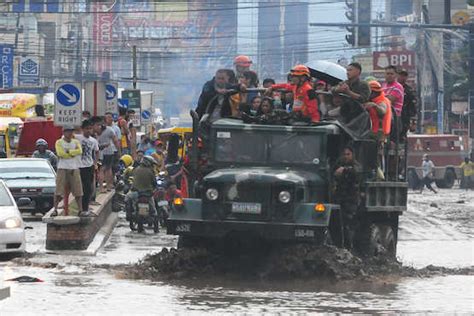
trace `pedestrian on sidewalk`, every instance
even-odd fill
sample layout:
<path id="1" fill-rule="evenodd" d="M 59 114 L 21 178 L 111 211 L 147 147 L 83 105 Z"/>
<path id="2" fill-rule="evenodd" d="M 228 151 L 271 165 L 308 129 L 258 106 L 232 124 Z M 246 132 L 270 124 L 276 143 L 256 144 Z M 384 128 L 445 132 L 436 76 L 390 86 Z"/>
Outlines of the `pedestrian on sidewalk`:
<path id="1" fill-rule="evenodd" d="M 99 171 L 99 192 L 104 193 L 113 189 L 113 174 L 112 170 L 114 159 L 114 148 L 120 148 L 118 139 L 115 134 L 115 133 L 111 127 L 105 125 L 103 119 L 100 117 L 92 117 L 93 129 L 96 135 L 99 144 L 100 156 L 102 163 L 101 167 Z M 104 181 L 106 182 L 106 190 L 103 186 Z"/>
<path id="2" fill-rule="evenodd" d="M 54 203 L 54 210 L 51 216 L 57 216 L 58 214 L 57 210 L 60 199 L 65 197 L 67 192 L 71 192 L 75 198 L 80 212 L 82 209 L 82 198 L 83 194 L 82 185 L 79 168 L 82 152 L 82 148 L 80 142 L 76 139 L 73 138 L 74 127 L 70 126 L 65 126 L 63 129 L 63 137 L 56 141 L 55 146 L 56 152 L 59 158 L 56 179 L 56 187 Z M 67 214 L 67 205 L 64 205 L 66 216 Z M 83 215 L 82 212 L 78 215 Z"/>
<path id="3" fill-rule="evenodd" d="M 422 169 L 422 176 L 423 174 L 422 185 L 420 190 L 420 194 L 421 194 L 425 186 L 431 191 L 435 193 L 436 195 L 437 191 L 433 188 L 432 189 L 431 183 L 433 182 L 435 165 L 434 164 L 429 158 L 428 154 L 424 154 L 423 156 Z"/>
<path id="4" fill-rule="evenodd" d="M 79 166 L 83 192 L 82 203 L 82 211 L 85 214 L 91 214 L 89 211 L 89 206 L 95 184 L 94 177 L 94 173 L 97 167 L 97 161 L 99 153 L 99 148 L 98 141 L 92 136 L 93 128 L 92 122 L 89 120 L 84 120 L 82 124 L 82 134 L 75 137 L 81 142 L 82 154 Z"/>

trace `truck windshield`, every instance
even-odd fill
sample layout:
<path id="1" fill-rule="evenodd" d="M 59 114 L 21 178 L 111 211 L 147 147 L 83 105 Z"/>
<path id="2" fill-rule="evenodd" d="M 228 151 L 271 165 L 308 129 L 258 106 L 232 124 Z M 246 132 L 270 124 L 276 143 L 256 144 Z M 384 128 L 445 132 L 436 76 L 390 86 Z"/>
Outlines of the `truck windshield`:
<path id="1" fill-rule="evenodd" d="M 273 133 L 250 131 L 217 131 L 215 159 L 220 162 L 247 163 L 289 163 L 306 164 L 313 163 L 315 159 L 321 159 L 321 137 L 317 135 L 313 134 L 283 133 L 277 134 Z"/>
<path id="2" fill-rule="evenodd" d="M 271 135 L 270 152 L 269 156 L 270 162 L 283 163 L 312 163 L 315 158 L 320 159 L 320 137 L 316 135 L 303 135 L 295 133 L 289 133 L 291 134 Z"/>
<path id="3" fill-rule="evenodd" d="M 264 134 L 260 134 L 250 131 L 218 131 L 217 134 L 216 149 L 215 156 L 217 161 L 224 162 L 266 162 L 266 142 Z"/>

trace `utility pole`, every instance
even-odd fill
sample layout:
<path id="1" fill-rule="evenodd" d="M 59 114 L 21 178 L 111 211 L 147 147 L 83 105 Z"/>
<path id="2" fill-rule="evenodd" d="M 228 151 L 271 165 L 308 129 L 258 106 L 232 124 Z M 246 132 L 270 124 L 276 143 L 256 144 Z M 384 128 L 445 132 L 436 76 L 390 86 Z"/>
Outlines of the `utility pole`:
<path id="1" fill-rule="evenodd" d="M 441 117 L 442 121 L 437 124 L 441 124 L 442 130 L 437 133 L 444 133 L 444 112 L 448 113 L 451 109 L 451 79 L 452 77 L 450 73 L 451 63 L 451 35 L 447 32 L 443 34 L 443 57 L 444 77 L 443 81 L 444 85 L 443 89 L 444 93 L 442 113 Z M 451 0 L 444 0 L 444 24 L 451 24 Z M 449 131 L 449 115 L 447 115 L 448 123 L 446 127 Z"/>
<path id="2" fill-rule="evenodd" d="M 132 75 L 133 85 L 133 89 L 136 89 L 137 87 L 137 78 L 138 80 L 137 73 L 137 52 L 136 45 L 134 45 L 132 49 L 132 57 L 133 71 Z"/>
<path id="3" fill-rule="evenodd" d="M 469 136 L 471 140 L 470 146 L 470 150 L 472 150 L 472 144 L 474 137 L 474 96 L 474 23 L 469 23 L 469 55 L 468 59 L 469 65 L 468 79 L 469 85 L 469 115 L 468 120 L 469 132 Z M 473 154 L 471 151 L 471 158 L 473 158 Z"/>

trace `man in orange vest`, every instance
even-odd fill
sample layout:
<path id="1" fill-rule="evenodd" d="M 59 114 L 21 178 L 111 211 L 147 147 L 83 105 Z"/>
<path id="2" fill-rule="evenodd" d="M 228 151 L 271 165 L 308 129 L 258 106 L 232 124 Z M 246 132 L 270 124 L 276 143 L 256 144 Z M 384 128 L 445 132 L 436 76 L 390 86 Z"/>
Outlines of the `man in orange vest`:
<path id="1" fill-rule="evenodd" d="M 382 87 L 380 83 L 376 81 L 370 81 L 369 85 L 371 89 L 371 93 L 369 98 L 369 102 L 365 103 L 364 105 L 366 109 L 369 113 L 372 124 L 372 131 L 377 137 L 381 141 L 385 140 L 390 133 L 391 127 L 391 121 L 392 117 L 391 104 L 390 100 L 386 97 L 383 91 Z"/>
<path id="2" fill-rule="evenodd" d="M 294 101 L 292 111 L 297 112 L 301 112 L 304 117 L 310 118 L 312 122 L 320 122 L 320 114 L 318 108 L 317 96 L 310 83 L 310 71 L 305 65 L 295 65 L 290 72 L 291 83 L 274 84 L 266 90 L 269 95 L 272 90 L 282 89 L 283 90 L 292 91 Z"/>

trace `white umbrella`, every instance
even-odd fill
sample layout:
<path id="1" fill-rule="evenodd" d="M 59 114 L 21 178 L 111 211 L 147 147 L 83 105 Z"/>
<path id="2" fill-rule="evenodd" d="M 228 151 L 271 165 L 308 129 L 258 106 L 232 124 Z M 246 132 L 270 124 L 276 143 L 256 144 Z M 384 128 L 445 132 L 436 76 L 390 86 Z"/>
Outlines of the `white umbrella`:
<path id="1" fill-rule="evenodd" d="M 305 65 L 310 69 L 311 76 L 323 80 L 332 85 L 336 85 L 341 81 L 347 80 L 347 76 L 346 69 L 338 64 L 331 62 L 323 60 L 318 60 L 310 62 Z"/>

